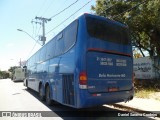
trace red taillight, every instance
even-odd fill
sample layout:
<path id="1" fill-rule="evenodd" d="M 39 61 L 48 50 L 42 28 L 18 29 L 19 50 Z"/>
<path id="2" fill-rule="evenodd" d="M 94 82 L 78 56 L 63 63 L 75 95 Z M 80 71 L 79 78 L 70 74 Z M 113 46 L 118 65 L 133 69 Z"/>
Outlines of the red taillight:
<path id="1" fill-rule="evenodd" d="M 86 85 L 87 83 L 87 76 L 86 72 L 81 72 L 79 76 L 79 84 L 82 85 Z"/>

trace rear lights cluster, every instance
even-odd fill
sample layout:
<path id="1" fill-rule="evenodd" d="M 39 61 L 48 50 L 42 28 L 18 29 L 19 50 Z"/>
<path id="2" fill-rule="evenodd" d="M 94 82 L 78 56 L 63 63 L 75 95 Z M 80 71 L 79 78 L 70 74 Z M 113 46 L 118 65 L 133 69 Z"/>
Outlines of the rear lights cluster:
<path id="1" fill-rule="evenodd" d="M 87 89 L 87 73 L 85 72 L 80 72 L 79 77 L 79 88 L 82 89 Z"/>

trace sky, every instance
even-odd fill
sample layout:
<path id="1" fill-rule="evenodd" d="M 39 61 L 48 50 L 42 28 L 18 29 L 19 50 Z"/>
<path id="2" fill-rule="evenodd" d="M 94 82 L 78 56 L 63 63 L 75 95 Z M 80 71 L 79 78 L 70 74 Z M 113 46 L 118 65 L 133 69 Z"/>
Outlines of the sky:
<path id="1" fill-rule="evenodd" d="M 93 13 L 93 11 L 91 11 L 91 5 L 95 5 L 95 0 L 41 0 L 0 0 L 0 16 L 1 14 L 0 23 L 0 57 L 0 70 L 7 70 L 12 66 L 19 65 L 17 64 L 21 61 L 25 61 L 39 49 L 42 47 L 41 45 L 36 43 L 36 39 L 37 41 L 39 39 L 39 35 L 42 35 L 42 29 L 41 25 L 37 23 L 37 24 L 34 22 L 41 22 L 37 20 L 36 21 L 35 16 L 39 17 L 50 18 L 64 9 L 76 1 L 78 1 L 68 9 L 63 12 L 55 17 L 50 21 L 45 24 L 46 42 L 46 43 L 62 30 L 70 23 L 79 16 L 84 13 Z M 63 21 L 69 17 L 70 15 L 71 16 L 69 19 L 58 27 L 56 29 L 52 30 L 54 28 L 58 25 Z M 71 15 L 77 11 L 79 9 L 86 4 L 87 2 L 88 4 L 72 16 Z M 24 32 L 16 30 L 21 28 Z M 50 32 L 48 31 L 53 30 Z M 30 21 L 35 21 L 33 22 Z"/>

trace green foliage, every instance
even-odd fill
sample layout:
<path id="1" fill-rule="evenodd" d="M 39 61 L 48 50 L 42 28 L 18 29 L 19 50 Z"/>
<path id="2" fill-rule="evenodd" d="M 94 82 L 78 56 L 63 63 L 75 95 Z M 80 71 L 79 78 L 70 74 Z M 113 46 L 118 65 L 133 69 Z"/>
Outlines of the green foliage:
<path id="1" fill-rule="evenodd" d="M 136 90 L 135 92 L 135 96 L 139 98 L 150 98 L 151 94 L 155 93 L 156 92 L 152 89 L 143 89 L 139 90 Z"/>
<path id="2" fill-rule="evenodd" d="M 149 52 L 150 56 L 159 55 L 160 55 L 160 52 L 158 52 L 160 49 L 160 0 L 114 0 L 97 0 L 96 3 L 96 5 L 91 7 L 92 10 L 95 11 L 96 14 L 101 16 L 110 18 L 124 23 L 128 25 L 130 29 L 133 46 L 134 46 L 140 49 L 140 51 L 142 51 L 141 49 L 145 50 Z"/>
<path id="3" fill-rule="evenodd" d="M 10 67 L 8 70 L 9 72 L 14 73 L 15 68 L 17 68 L 17 66 L 12 66 L 14 67 Z"/>
<path id="4" fill-rule="evenodd" d="M 9 73 L 6 71 L 0 71 L 0 79 L 4 79 L 9 78 Z"/>
<path id="5" fill-rule="evenodd" d="M 15 70 L 15 68 L 19 68 L 16 66 L 12 66 L 14 67 L 10 67 L 8 70 L 11 74 L 10 78 L 11 76 L 11 79 L 13 79 L 13 75 Z"/>
<path id="6" fill-rule="evenodd" d="M 12 66 L 14 67 L 10 67 L 8 71 L 1 71 L 0 69 L 0 79 L 12 78 L 14 73 L 15 68 L 19 68 L 16 66 Z"/>
<path id="7" fill-rule="evenodd" d="M 157 100 L 160 100 L 159 96 L 160 88 L 160 81 L 159 79 L 155 80 L 139 80 L 135 79 L 134 82 L 134 84 L 135 96 L 139 98 L 153 98 Z"/>

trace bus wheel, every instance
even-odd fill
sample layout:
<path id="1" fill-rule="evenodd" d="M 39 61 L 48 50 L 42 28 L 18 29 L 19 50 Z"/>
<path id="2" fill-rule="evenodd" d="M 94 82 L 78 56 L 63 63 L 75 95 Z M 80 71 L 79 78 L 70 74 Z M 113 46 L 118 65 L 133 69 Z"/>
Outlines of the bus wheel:
<path id="1" fill-rule="evenodd" d="M 52 101 L 50 97 L 50 89 L 48 85 L 46 88 L 46 101 L 47 105 L 51 105 L 52 103 Z"/>
<path id="2" fill-rule="evenodd" d="M 28 80 L 26 80 L 26 85 L 28 91 L 29 89 L 28 84 Z"/>
<path id="3" fill-rule="evenodd" d="M 43 94 L 43 91 L 42 84 L 40 84 L 39 89 L 39 94 L 40 100 L 44 101 L 45 97 Z"/>

